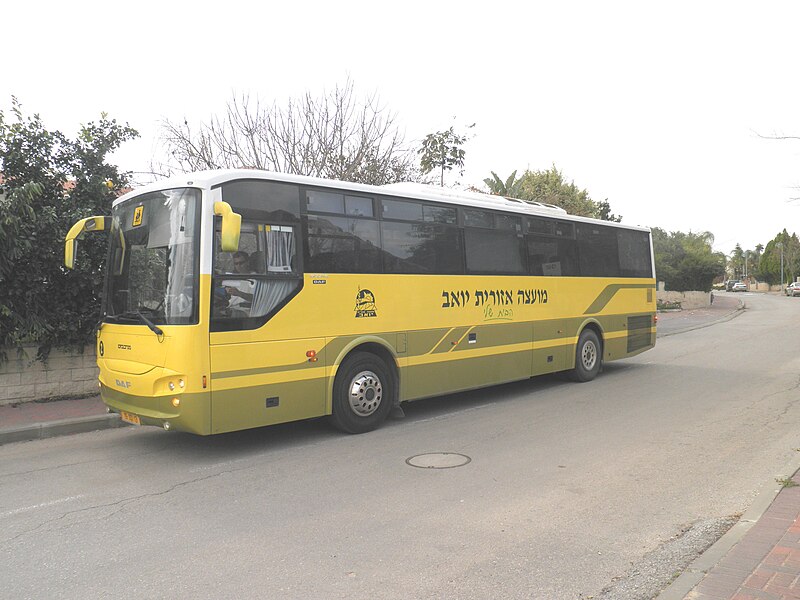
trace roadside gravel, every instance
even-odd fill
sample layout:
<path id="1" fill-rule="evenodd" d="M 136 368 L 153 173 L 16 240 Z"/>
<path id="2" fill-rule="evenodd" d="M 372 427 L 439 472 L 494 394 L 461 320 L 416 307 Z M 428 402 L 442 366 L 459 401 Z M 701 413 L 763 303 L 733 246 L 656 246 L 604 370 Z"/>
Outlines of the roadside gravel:
<path id="1" fill-rule="evenodd" d="M 694 560 L 728 531 L 738 521 L 739 515 L 727 517 L 697 521 L 632 565 L 628 572 L 620 577 L 596 596 L 583 596 L 580 600 L 652 600 L 690 565 Z"/>

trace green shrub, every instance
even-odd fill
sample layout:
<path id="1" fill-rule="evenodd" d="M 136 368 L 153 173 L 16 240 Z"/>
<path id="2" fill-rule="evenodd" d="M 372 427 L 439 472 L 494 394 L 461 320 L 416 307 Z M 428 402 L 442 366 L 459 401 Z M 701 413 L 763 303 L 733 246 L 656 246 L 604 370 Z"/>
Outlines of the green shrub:
<path id="1" fill-rule="evenodd" d="M 88 342 L 99 316 L 106 241 L 103 235 L 88 236 L 81 241 L 79 258 L 75 271 L 68 271 L 63 265 L 64 237 L 73 223 L 84 216 L 109 214 L 112 201 L 128 183 L 128 175 L 106 163 L 106 157 L 124 142 L 138 136 L 136 130 L 101 115 L 100 122 L 83 125 L 76 140 L 70 140 L 59 132 L 46 130 L 39 116 L 24 116 L 18 102 L 14 97 L 10 116 L 0 110 L 0 171 L 3 179 L 0 197 L 0 352 L 27 342 L 39 345 L 39 357 L 46 357 L 51 347 L 82 346 Z"/>

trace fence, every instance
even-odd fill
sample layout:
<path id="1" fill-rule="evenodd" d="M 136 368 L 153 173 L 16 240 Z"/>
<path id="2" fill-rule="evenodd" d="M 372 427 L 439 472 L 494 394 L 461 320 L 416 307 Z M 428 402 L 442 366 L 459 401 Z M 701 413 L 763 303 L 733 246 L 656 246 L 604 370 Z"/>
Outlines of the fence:
<path id="1" fill-rule="evenodd" d="M 6 349 L 8 361 L 0 363 L 0 405 L 5 405 L 38 400 L 92 395 L 98 393 L 98 372 L 94 347 L 87 347 L 80 351 L 68 352 L 53 350 L 45 362 L 36 360 L 37 346 L 25 346 L 19 352 L 15 349 Z"/>
<path id="2" fill-rule="evenodd" d="M 664 303 L 678 303 L 682 309 L 691 309 L 707 307 L 711 304 L 711 292 L 690 291 L 686 292 L 666 291 L 659 290 L 657 293 L 657 301 Z"/>

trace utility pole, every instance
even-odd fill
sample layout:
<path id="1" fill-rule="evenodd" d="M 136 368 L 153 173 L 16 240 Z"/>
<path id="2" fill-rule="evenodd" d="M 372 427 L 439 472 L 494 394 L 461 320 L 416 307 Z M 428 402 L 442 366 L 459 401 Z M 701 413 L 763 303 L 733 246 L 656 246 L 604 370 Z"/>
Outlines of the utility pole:
<path id="1" fill-rule="evenodd" d="M 780 248 L 781 256 L 781 271 L 780 269 L 781 276 L 781 280 L 780 287 L 782 292 L 784 288 L 784 263 L 783 242 L 777 242 L 777 246 Z"/>

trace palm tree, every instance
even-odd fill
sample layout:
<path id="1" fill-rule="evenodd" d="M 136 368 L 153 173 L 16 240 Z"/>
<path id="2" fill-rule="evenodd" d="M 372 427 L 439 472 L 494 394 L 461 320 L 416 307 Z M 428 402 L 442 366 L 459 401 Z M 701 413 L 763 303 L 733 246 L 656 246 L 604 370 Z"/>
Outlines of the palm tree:
<path id="1" fill-rule="evenodd" d="M 484 179 L 484 182 L 487 186 L 491 194 L 515 198 L 519 196 L 522 180 L 516 178 L 516 169 L 504 182 L 493 170 L 491 173 L 492 177 Z"/>

